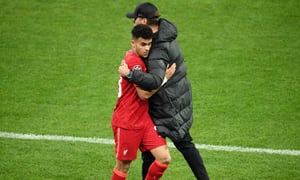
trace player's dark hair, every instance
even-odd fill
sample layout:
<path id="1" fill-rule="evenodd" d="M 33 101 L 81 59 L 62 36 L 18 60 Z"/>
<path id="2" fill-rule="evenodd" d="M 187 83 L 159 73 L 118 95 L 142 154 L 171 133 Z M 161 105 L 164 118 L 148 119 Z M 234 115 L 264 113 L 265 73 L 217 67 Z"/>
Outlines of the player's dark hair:
<path id="1" fill-rule="evenodd" d="M 139 24 L 135 26 L 134 27 L 131 32 L 132 33 L 132 37 L 133 39 L 137 39 L 141 37 L 145 39 L 152 39 L 153 34 L 152 29 L 148 26 L 143 24 Z"/>

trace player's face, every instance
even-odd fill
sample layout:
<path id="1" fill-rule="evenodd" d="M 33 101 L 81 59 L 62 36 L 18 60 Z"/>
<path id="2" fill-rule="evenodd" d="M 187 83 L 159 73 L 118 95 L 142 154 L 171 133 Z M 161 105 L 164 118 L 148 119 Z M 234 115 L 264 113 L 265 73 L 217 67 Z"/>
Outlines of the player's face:
<path id="1" fill-rule="evenodd" d="M 131 42 L 132 46 L 132 48 L 136 54 L 140 56 L 145 58 L 148 57 L 149 52 L 151 47 L 152 39 L 145 39 L 140 37 L 140 38 L 132 40 Z"/>

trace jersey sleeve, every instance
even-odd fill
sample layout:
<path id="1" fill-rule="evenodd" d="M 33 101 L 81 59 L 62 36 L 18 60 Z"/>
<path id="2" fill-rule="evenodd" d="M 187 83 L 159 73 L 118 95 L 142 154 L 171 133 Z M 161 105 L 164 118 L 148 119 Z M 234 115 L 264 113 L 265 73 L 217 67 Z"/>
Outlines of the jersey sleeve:
<path id="1" fill-rule="evenodd" d="M 127 55 L 125 59 L 125 61 L 128 66 L 128 67 L 131 71 L 140 72 L 146 72 L 146 67 L 144 63 L 138 56 L 130 55 L 129 56 Z M 133 82 L 135 87 L 138 86 L 135 82 Z"/>
<path id="2" fill-rule="evenodd" d="M 133 71 L 131 81 L 139 85 L 142 89 L 147 90 L 151 90 L 159 88 L 161 85 L 165 76 L 165 73 L 167 65 L 169 61 L 168 50 L 165 46 L 161 46 L 163 47 L 153 49 L 149 56 L 147 66 L 147 73 L 143 72 L 135 71 Z"/>

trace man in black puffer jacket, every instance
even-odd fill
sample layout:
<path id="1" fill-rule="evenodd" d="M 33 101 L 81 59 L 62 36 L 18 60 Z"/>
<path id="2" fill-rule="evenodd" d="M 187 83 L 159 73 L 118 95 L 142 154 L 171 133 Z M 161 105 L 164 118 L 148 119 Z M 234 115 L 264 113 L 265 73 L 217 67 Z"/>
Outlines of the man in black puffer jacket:
<path id="1" fill-rule="evenodd" d="M 177 149 L 181 152 L 188 163 L 194 174 L 197 179 L 205 180 L 209 178 L 203 162 L 199 152 L 192 141 L 189 131 L 193 123 L 192 95 L 190 83 L 186 75 L 186 67 L 183 56 L 176 40 L 177 36 L 177 30 L 176 26 L 167 20 L 159 17 L 160 15 L 156 7 L 150 3 L 140 3 L 133 13 L 127 13 L 127 18 L 134 18 L 134 24 L 146 24 L 150 26 L 154 33 L 150 55 L 145 61 L 148 74 L 137 70 L 129 71 L 126 64 L 119 67 L 119 72 L 122 76 L 126 76 L 131 81 L 137 84 L 143 89 L 149 91 L 160 88 L 157 92 L 150 97 L 149 112 L 157 128 L 158 133 L 162 136 L 170 138 L 173 142 Z M 149 166 L 154 159 L 150 152 L 146 152 L 142 154 L 143 162 L 143 178 L 147 173 Z M 170 79 L 166 83 L 164 77 L 167 66 L 174 63 L 176 64 L 176 71 Z"/>

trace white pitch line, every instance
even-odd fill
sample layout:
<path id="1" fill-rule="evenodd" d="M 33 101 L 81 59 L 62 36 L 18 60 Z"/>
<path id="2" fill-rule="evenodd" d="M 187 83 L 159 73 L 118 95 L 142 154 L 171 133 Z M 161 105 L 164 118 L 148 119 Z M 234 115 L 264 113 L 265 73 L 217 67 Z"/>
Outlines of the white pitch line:
<path id="1" fill-rule="evenodd" d="M 89 138 L 83 137 L 66 136 L 52 135 L 45 135 L 29 134 L 25 134 L 6 132 L 1 132 L 0 130 L 0 137 L 7 138 L 20 139 L 39 140 L 45 140 L 60 141 L 79 142 L 95 143 L 100 144 L 114 144 L 114 141 L 111 139 L 100 138 L 90 137 Z"/>
<path id="2" fill-rule="evenodd" d="M 113 139 L 100 138 L 92 137 L 81 137 L 67 136 L 49 135 L 27 134 L 16 133 L 8 132 L 1 132 L 0 130 L 0 138 L 26 139 L 33 140 L 44 140 L 59 141 L 80 142 L 94 143 L 101 144 L 107 144 L 111 145 L 115 143 Z M 257 153 L 278 154 L 283 155 L 300 156 L 300 150 L 278 149 L 253 148 L 248 147 L 228 146 L 213 145 L 199 144 L 195 144 L 198 149 L 202 149 L 218 151 L 240 152 Z M 172 143 L 168 143 L 169 147 L 173 148 L 175 147 Z"/>

